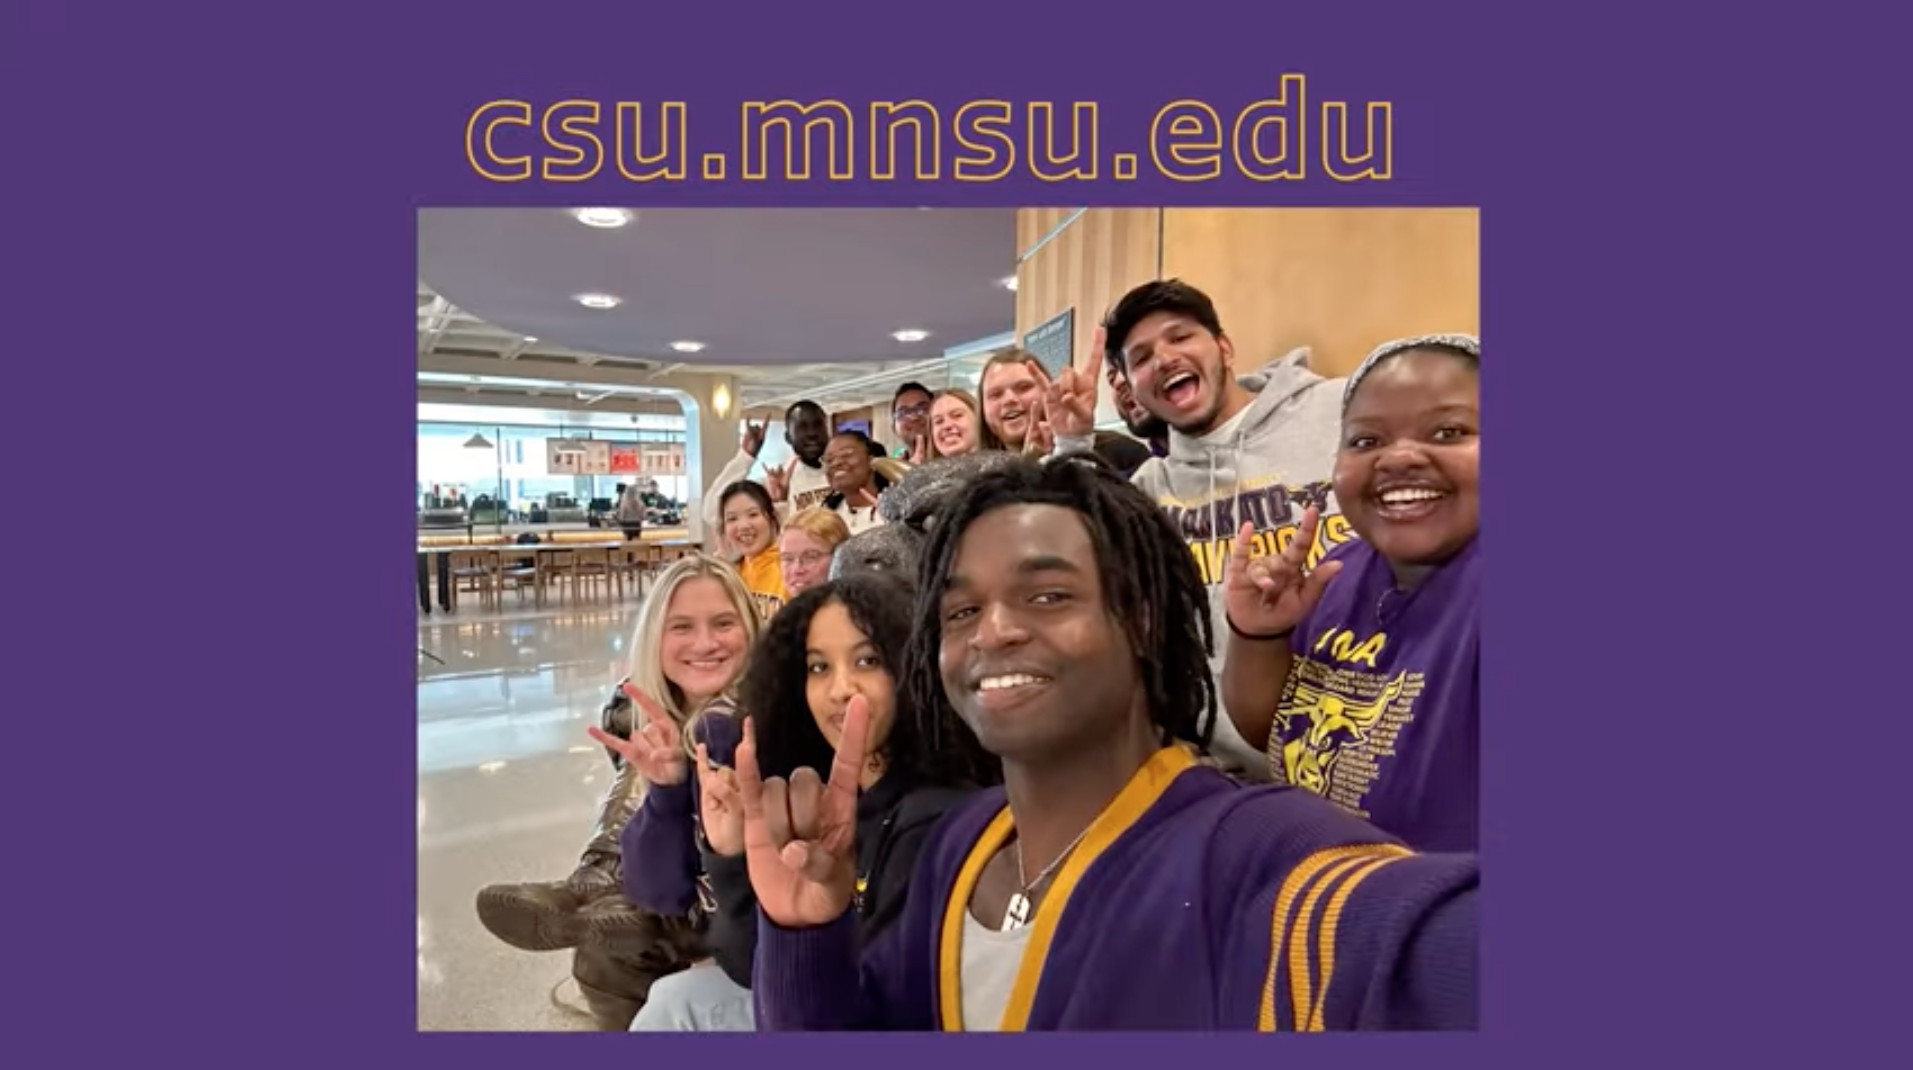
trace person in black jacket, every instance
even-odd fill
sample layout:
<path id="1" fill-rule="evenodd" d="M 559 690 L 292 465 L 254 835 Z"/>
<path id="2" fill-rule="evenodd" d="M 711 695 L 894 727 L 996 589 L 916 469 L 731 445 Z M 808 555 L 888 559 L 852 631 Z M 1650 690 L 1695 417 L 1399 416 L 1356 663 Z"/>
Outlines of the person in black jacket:
<path id="1" fill-rule="evenodd" d="M 946 809 L 983 786 L 1000 782 L 1000 763 L 953 723 L 942 732 L 897 709 L 896 669 L 910 634 L 913 593 L 908 579 L 893 573 L 860 573 L 839 578 L 797 596 L 770 621 L 753 651 L 739 694 L 759 767 L 765 776 L 802 777 L 800 770 L 828 769 L 851 701 L 860 700 L 868 710 L 873 756 L 865 770 L 858 807 L 859 887 L 856 910 L 866 939 L 883 930 L 901 912 L 919 848 Z M 714 765 L 702 743 L 693 764 L 699 787 L 699 849 L 714 906 L 707 941 L 715 960 L 658 981 L 631 1031 L 748 1030 L 757 909 L 743 855 L 742 803 L 733 769 Z"/>

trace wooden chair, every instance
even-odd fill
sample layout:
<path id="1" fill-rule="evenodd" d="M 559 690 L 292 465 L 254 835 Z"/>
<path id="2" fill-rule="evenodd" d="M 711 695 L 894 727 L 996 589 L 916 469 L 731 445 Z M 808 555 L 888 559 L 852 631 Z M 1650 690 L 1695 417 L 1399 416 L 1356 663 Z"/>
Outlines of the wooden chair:
<path id="1" fill-rule="evenodd" d="M 537 546 L 504 545 L 496 549 L 496 570 L 498 597 L 502 600 L 503 592 L 508 589 L 516 591 L 521 603 L 528 587 L 542 604 L 543 592 L 537 567 L 535 562 Z"/>
<path id="2" fill-rule="evenodd" d="M 456 609 L 460 593 L 475 592 L 479 594 L 483 608 L 491 608 L 496 605 L 498 593 L 498 562 L 496 553 L 488 549 L 450 550 L 451 606 Z"/>

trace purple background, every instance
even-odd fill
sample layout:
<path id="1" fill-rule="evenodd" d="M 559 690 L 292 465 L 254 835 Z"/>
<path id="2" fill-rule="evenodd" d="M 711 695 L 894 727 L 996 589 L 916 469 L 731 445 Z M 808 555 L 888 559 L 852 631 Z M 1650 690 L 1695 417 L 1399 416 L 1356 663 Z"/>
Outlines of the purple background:
<path id="1" fill-rule="evenodd" d="M 753 1040 L 415 1036 L 412 462 L 415 205 L 438 204 L 1476 203 L 1483 207 L 1491 532 L 1484 823 L 1490 880 L 1481 1035 L 1330 1039 L 1336 1067 L 1722 1065 L 1839 1060 L 1867 1025 L 1903 1018 L 1906 879 L 1881 874 L 1907 840 L 1863 824 L 1906 809 L 1893 766 L 1908 734 L 1903 578 L 1859 553 L 1901 533 L 1908 355 L 1892 310 L 1906 308 L 1904 115 L 1868 115 L 1896 91 L 1901 33 L 1827 3 L 1699 15 L 1648 4 L 1510 5 L 1491 15 L 1431 4 L 989 6 L 781 5 L 758 15 L 678 4 L 120 5 L 13 0 L 0 27 L 8 94 L 6 264 L 9 622 L 7 709 L 9 976 L 46 1039 L 11 1046 L 86 1065 L 144 1065 L 157 1053 L 219 1056 L 208 1065 L 335 1066 L 348 1059 L 515 1070 L 583 1045 L 617 1061 L 767 1050 Z M 494 97 L 674 100 L 728 144 L 736 101 L 780 97 L 1099 100 L 1112 132 L 1182 95 L 1231 109 L 1270 90 L 1284 70 L 1309 74 L 1312 96 L 1396 102 L 1396 180 L 1386 184 L 956 184 L 489 185 L 468 172 L 460 142 L 469 109 Z M 1005 1064 L 1192 1065 L 1190 1059 L 1303 1057 L 1260 1040 L 1071 1037 L 1002 1045 Z M 890 1059 L 930 1070 L 974 1064 L 964 1044 L 813 1036 L 776 1040 L 779 1063 Z M 220 490 L 258 514 L 258 543 L 208 545 L 241 516 L 186 508 Z M 301 501 L 350 503 L 350 520 L 298 519 Z M 232 387 L 234 370 L 288 376 L 286 386 Z"/>

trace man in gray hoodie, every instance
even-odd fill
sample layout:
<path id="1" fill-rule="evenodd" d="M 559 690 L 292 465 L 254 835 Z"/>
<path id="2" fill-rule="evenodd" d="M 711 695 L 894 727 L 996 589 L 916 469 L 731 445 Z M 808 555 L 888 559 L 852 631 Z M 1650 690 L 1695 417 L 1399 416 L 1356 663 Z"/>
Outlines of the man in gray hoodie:
<path id="1" fill-rule="evenodd" d="M 1136 404 L 1169 426 L 1167 456 L 1152 457 L 1132 474 L 1131 481 L 1157 501 L 1184 535 L 1208 589 L 1217 644 L 1210 668 L 1219 676 L 1228 625 L 1220 596 L 1224 569 L 1240 526 L 1247 521 L 1254 529 L 1253 557 L 1277 552 L 1295 536 L 1306 506 L 1317 505 L 1321 515 L 1309 565 L 1353 536 L 1330 489 L 1339 436 L 1342 380 L 1329 380 L 1309 370 L 1307 349 L 1298 349 L 1239 379 L 1234 373 L 1235 351 L 1208 296 L 1180 280 L 1157 280 L 1130 290 L 1104 318 L 1088 368 L 1066 370 L 1056 381 L 1047 404 L 1056 438 L 1055 454 L 1085 450 L 1104 361 L 1128 382 Z M 1231 772 L 1261 781 L 1271 777 L 1266 757 L 1243 741 L 1226 715 L 1217 719 L 1213 753 Z"/>

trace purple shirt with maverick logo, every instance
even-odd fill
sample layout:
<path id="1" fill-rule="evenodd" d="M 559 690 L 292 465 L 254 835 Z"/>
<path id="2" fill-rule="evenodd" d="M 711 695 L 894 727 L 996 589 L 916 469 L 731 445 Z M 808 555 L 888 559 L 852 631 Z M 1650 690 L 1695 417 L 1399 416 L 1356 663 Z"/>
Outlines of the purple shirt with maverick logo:
<path id="1" fill-rule="evenodd" d="M 1480 565 L 1478 538 L 1407 593 L 1396 589 L 1388 564 L 1365 540 L 1339 546 L 1328 558 L 1344 562 L 1342 570 L 1290 638 L 1295 657 L 1277 712 L 1267 752 L 1275 778 L 1318 793 L 1402 839 L 1417 851 L 1472 851 L 1477 849 L 1479 680 L 1478 577 Z"/>

